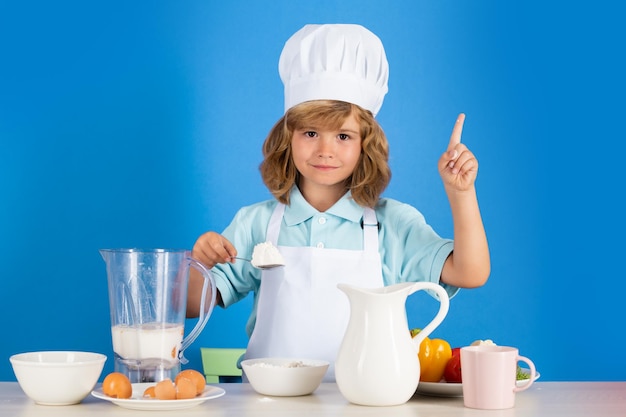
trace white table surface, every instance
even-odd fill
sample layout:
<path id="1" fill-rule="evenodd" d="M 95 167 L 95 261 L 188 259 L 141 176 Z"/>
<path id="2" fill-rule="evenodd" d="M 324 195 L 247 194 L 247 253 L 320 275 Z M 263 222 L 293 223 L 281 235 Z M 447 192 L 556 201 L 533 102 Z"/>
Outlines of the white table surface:
<path id="1" fill-rule="evenodd" d="M 416 395 L 405 404 L 393 407 L 369 407 L 350 404 L 342 395 L 335 384 L 325 382 L 312 395 L 300 397 L 269 397 L 257 394 L 247 383 L 215 384 L 226 390 L 225 396 L 209 400 L 192 408 L 173 411 L 142 411 L 125 409 L 112 403 L 89 396 L 80 404 L 68 406 L 49 406 L 37 405 L 24 394 L 17 382 L 0 382 L 0 416 L 41 417 L 56 416 L 61 417 L 106 415 L 118 416 L 174 415 L 178 417 L 197 416 L 210 417 L 229 416 L 248 417 L 265 416 L 278 417 L 282 416 L 297 417 L 312 415 L 335 416 L 455 416 L 522 417 L 561 416 L 576 417 L 581 416 L 626 417 L 626 382 L 537 382 L 529 389 L 517 394 L 515 408 L 504 410 L 475 410 L 464 407 L 462 398 L 445 398 Z"/>

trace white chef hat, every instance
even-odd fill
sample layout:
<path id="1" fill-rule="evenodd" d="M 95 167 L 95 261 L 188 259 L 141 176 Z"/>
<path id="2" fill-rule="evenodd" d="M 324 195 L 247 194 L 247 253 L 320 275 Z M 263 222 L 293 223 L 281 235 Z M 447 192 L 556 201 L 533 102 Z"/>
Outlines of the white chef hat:
<path id="1" fill-rule="evenodd" d="M 284 85 L 285 101 L 285 111 L 294 106 L 306 101 L 322 99 L 339 100 L 359 105 L 376 115 L 382 106 L 384 97 L 388 90 L 388 64 L 382 43 L 376 35 L 362 26 L 354 24 L 325 24 L 323 25 L 306 25 L 289 38 L 285 44 L 279 60 L 279 73 Z"/>

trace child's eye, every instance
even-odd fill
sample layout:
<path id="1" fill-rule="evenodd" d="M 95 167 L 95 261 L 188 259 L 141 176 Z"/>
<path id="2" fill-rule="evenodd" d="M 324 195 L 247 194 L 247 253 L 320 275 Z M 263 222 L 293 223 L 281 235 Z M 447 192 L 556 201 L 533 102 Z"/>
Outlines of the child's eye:
<path id="1" fill-rule="evenodd" d="M 317 136 L 317 133 L 314 131 L 306 131 L 305 130 L 304 135 L 309 138 L 313 138 Z"/>
<path id="2" fill-rule="evenodd" d="M 350 136 L 346 134 L 342 133 L 341 132 L 338 136 L 338 138 L 342 141 L 344 141 L 350 139 Z"/>

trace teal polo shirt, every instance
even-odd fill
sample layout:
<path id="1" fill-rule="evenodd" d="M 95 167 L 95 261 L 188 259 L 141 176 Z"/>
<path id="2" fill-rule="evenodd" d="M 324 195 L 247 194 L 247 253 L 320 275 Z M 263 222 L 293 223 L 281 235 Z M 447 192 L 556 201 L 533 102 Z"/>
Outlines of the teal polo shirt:
<path id="1" fill-rule="evenodd" d="M 381 256 L 384 285 L 406 282 L 425 281 L 439 283 L 443 264 L 453 249 L 453 240 L 442 238 L 427 224 L 423 215 L 414 207 L 392 199 L 382 198 L 374 209 L 379 223 L 379 252 Z M 350 191 L 326 212 L 319 212 L 304 199 L 298 188 L 293 187 L 290 197 L 290 205 L 286 206 L 278 239 L 278 246 L 313 246 L 323 248 L 354 250 L 363 250 L 363 232 L 361 224 L 363 209 L 351 197 Z M 266 230 L 271 216 L 278 202 L 273 199 L 239 209 L 228 228 L 222 233 L 236 248 L 240 257 L 250 259 L 255 245 L 266 241 Z M 254 326 L 258 290 L 262 271 L 255 268 L 248 262 L 238 260 L 233 263 L 218 264 L 212 270 L 225 307 L 245 298 L 250 292 L 254 293 L 253 311 L 247 326 L 249 336 Z M 457 287 L 442 284 L 451 298 L 459 291 Z"/>

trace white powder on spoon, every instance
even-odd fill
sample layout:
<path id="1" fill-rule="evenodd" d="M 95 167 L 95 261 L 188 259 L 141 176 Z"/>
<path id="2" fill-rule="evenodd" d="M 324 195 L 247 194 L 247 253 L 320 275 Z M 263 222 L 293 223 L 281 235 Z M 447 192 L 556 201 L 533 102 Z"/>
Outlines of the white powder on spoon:
<path id="1" fill-rule="evenodd" d="M 251 264 L 255 267 L 278 266 L 285 265 L 284 259 L 276 247 L 270 242 L 258 243 L 260 244 L 255 245 L 252 256 Z"/>

